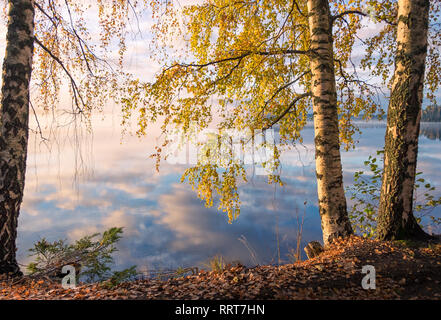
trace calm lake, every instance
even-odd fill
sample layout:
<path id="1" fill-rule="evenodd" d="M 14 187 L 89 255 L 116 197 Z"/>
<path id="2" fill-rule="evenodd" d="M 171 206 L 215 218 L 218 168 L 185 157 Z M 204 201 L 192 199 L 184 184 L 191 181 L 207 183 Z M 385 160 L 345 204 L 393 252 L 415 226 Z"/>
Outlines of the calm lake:
<path id="1" fill-rule="evenodd" d="M 297 217 L 305 213 L 302 247 L 311 240 L 321 240 L 320 220 L 317 207 L 313 137 L 313 130 L 310 125 L 303 131 L 304 143 L 282 154 L 282 179 L 287 184 L 283 187 L 268 184 L 265 176 L 250 174 L 248 183 L 240 186 L 240 193 L 242 204 L 240 216 L 229 225 L 227 215 L 217 210 L 217 204 L 207 209 L 187 183 L 180 183 L 180 177 L 186 166 L 162 162 L 159 174 L 155 169 L 155 160 L 148 157 L 154 152 L 155 139 L 126 136 L 122 139 L 118 120 L 109 116 L 103 121 L 95 121 L 93 136 L 84 131 L 67 131 L 46 145 L 35 134 L 30 140 L 25 196 L 19 220 L 18 243 L 18 259 L 23 265 L 29 261 L 28 250 L 34 242 L 44 237 L 51 241 L 59 239 L 75 240 L 87 234 L 103 231 L 112 226 L 124 226 L 124 237 L 119 244 L 115 269 L 137 265 L 139 270 L 164 269 L 182 267 L 201 266 L 215 255 L 222 255 L 228 261 L 238 261 L 247 265 L 266 264 L 289 261 L 289 251 L 296 247 Z M 385 124 L 377 123 L 360 123 L 362 134 L 357 137 L 358 143 L 355 150 L 342 153 L 345 186 L 352 185 L 354 172 L 363 169 L 363 162 L 384 144 Z M 424 123 L 421 132 L 418 165 L 418 171 L 424 172 L 424 177 L 437 188 L 434 195 L 441 196 L 441 123 Z M 440 217 L 441 207 L 431 213 Z M 440 232 L 439 228 L 431 227 L 433 231 Z"/>

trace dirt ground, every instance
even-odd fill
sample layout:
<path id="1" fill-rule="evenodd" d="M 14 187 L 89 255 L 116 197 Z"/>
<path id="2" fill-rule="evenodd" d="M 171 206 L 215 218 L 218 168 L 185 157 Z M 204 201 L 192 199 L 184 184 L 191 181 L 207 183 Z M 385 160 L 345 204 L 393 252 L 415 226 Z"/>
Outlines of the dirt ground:
<path id="1" fill-rule="evenodd" d="M 354 236 L 348 239 L 335 241 L 331 247 L 316 258 L 298 263 L 279 266 L 260 266 L 253 268 L 247 268 L 243 266 L 235 266 L 227 269 L 220 273 L 201 271 L 195 275 L 165 280 L 141 280 L 126 282 L 110 288 L 100 284 L 80 284 L 74 289 L 62 289 L 61 284 L 43 279 L 32 279 L 24 278 L 14 284 L 7 280 L 0 281 L 0 299 L 178 299 L 204 299 L 208 300 L 219 299 L 353 299 L 441 299 L 441 244 L 413 244 L 397 242 L 382 242 Z M 375 269 L 375 289 L 363 289 L 362 280 L 368 274 L 362 273 L 362 267 L 371 264 Z"/>

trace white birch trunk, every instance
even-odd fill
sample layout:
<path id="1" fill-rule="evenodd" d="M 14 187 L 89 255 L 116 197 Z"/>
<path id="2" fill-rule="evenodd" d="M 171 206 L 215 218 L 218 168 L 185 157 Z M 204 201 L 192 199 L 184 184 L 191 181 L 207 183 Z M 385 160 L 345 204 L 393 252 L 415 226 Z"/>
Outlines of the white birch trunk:
<path id="1" fill-rule="evenodd" d="M 15 275 L 21 274 L 16 260 L 16 250 L 17 222 L 23 195 L 25 177 L 28 137 L 29 95 L 29 85 L 31 76 L 34 35 L 34 0 L 9 0 L 8 27 L 6 43 L 6 52 L 3 64 L 2 82 L 2 94 L 0 114 L 0 273 L 11 273 Z"/>
<path id="2" fill-rule="evenodd" d="M 398 0 L 397 52 L 395 59 L 395 69 L 391 94 L 388 110 L 387 125 L 385 140 L 384 169 L 378 219 L 378 237 L 383 240 L 413 238 L 423 238 L 427 236 L 417 223 L 413 215 L 413 194 L 417 161 L 418 145 L 423 94 L 425 63 L 427 52 L 427 39 L 429 12 L 430 4 L 429 0 Z"/>
<path id="3" fill-rule="evenodd" d="M 325 247 L 337 237 L 345 237 L 352 234 L 352 229 L 349 221 L 343 185 L 343 180 L 340 150 L 337 105 L 337 98 L 333 54 L 332 22 L 328 0 L 308 0 L 309 26 L 311 37 L 311 48 L 313 52 L 310 57 L 310 65 L 312 76 L 313 113 L 315 133 L 315 151 L 318 194 L 318 201 Z"/>

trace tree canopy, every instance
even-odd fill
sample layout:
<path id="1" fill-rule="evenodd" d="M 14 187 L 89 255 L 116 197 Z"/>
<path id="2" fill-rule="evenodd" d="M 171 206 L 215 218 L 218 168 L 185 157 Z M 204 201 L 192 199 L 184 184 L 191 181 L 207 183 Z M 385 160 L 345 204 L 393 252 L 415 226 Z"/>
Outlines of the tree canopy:
<path id="1" fill-rule="evenodd" d="M 101 111 L 106 103 L 110 100 L 120 102 L 122 88 L 131 75 L 124 70 L 124 55 L 127 49 L 126 44 L 126 38 L 131 27 L 139 23 L 137 19 L 141 9 L 149 3 L 143 0 L 99 0 L 92 3 L 87 1 L 57 0 L 34 0 L 35 10 L 34 26 L 35 42 L 34 49 L 32 87 L 38 89 L 38 94 L 32 94 L 32 100 L 34 104 L 48 110 L 60 104 L 60 91 L 67 87 L 72 99 L 72 114 L 80 116 L 84 120 L 88 120 L 93 110 Z M 8 1 L 3 0 L 3 17 L 6 21 Z"/>
<path id="2" fill-rule="evenodd" d="M 191 134 L 195 128 L 201 130 L 211 126 L 222 132 L 231 129 L 257 131 L 277 127 L 280 138 L 278 145 L 273 145 L 276 160 L 272 162 L 274 174 L 269 175 L 269 182 L 281 183 L 277 171 L 281 149 L 303 141 L 301 132 L 307 121 L 307 115 L 312 112 L 311 90 L 310 49 L 310 34 L 307 15 L 306 1 L 286 0 L 251 1 L 224 1 L 211 0 L 180 7 L 170 2 L 164 7 L 161 2 L 153 2 L 155 25 L 155 56 L 164 66 L 152 83 L 133 82 L 129 90 L 130 96 L 138 96 L 124 111 L 126 120 L 137 114 L 139 127 L 138 134 L 142 135 L 147 133 L 149 123 L 161 120 L 165 134 L 169 128 L 177 127 L 185 134 Z M 357 32 L 362 28 L 362 20 L 366 14 L 359 11 L 359 2 L 331 1 L 334 42 L 334 63 L 337 85 L 340 141 L 348 148 L 354 145 L 354 134 L 359 130 L 351 119 L 361 115 L 366 119 L 382 114 L 379 97 L 379 88 L 359 76 L 356 66 L 352 59 L 352 51 L 358 40 Z M 243 162 L 232 160 L 221 166 L 216 160 L 209 163 L 199 161 L 197 165 L 187 170 L 184 175 L 207 205 L 211 205 L 213 194 L 220 194 L 220 208 L 228 213 L 230 221 L 239 214 L 238 179 L 246 180 Z M 157 158 L 164 156 L 164 147 L 169 141 L 165 140 L 164 145 L 158 147 Z"/>
<path id="3" fill-rule="evenodd" d="M 4 16 L 7 20 L 6 52 L 3 64 L 0 123 L 0 273 L 10 273 L 20 276 L 21 272 L 16 260 L 16 249 L 17 223 L 24 190 L 29 130 L 29 116 L 31 107 L 37 119 L 38 126 L 41 133 L 33 102 L 47 110 L 54 110 L 58 104 L 62 86 L 67 83 L 72 101 L 72 113 L 74 122 L 79 115 L 89 126 L 92 110 L 100 110 L 110 98 L 119 103 L 124 84 L 131 76 L 123 71 L 123 57 L 126 49 L 125 40 L 130 11 L 136 16 L 136 7 L 144 2 L 122 0 L 104 1 L 98 0 L 94 6 L 87 2 L 77 2 L 69 0 L 48 1 L 20 0 L 4 1 Z M 93 28 L 86 23 L 85 15 L 91 15 L 92 11 L 97 17 L 97 26 Z M 116 61 L 112 61 L 115 42 L 118 49 Z M 31 94 L 31 88 L 38 88 L 39 95 Z M 30 83 L 32 72 L 34 81 Z M 94 38 L 99 34 L 99 40 Z"/>
<path id="4" fill-rule="evenodd" d="M 366 47 L 366 54 L 361 61 L 361 67 L 370 72 L 373 76 L 377 76 L 382 80 L 381 84 L 386 86 L 391 89 L 395 59 L 395 54 L 397 50 L 396 32 L 397 30 L 397 0 L 388 0 L 379 2 L 370 0 L 357 0 L 359 6 L 368 6 L 372 9 L 375 16 L 381 17 L 383 24 L 378 32 L 364 40 Z M 437 95 L 441 82 L 441 21 L 440 23 L 441 2 L 434 0 L 430 0 L 428 43 L 426 63 L 426 70 L 424 80 L 424 90 L 426 99 L 433 104 L 437 105 Z"/>

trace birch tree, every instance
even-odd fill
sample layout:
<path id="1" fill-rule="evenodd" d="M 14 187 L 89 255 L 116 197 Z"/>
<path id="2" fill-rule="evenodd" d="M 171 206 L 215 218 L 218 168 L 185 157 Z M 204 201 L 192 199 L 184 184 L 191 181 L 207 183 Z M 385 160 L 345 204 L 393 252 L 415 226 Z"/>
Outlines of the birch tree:
<path id="1" fill-rule="evenodd" d="M 135 8 L 140 6 L 143 2 L 121 0 L 97 1 L 95 6 L 97 29 L 90 30 L 86 27 L 92 17 L 89 4 L 70 0 L 9 0 L 3 2 L 7 8 L 8 26 L 5 57 L 3 63 L 1 108 L 0 113 L 0 274 L 10 274 L 17 277 L 21 272 L 16 260 L 16 243 L 18 218 L 24 190 L 29 126 L 30 103 L 45 110 L 53 110 L 59 103 L 60 89 L 64 83 L 68 85 L 72 103 L 72 115 L 75 119 L 83 121 L 90 127 L 90 117 L 93 111 L 101 111 L 105 103 L 111 99 L 121 103 L 122 86 L 131 76 L 123 71 L 123 57 L 126 50 L 125 40 L 130 13 L 136 14 Z M 38 95 L 30 97 L 30 85 L 37 89 Z M 109 54 L 117 50 L 117 61 L 112 61 Z M 99 39 L 91 37 L 96 31 L 99 35 Z M 31 83 L 31 72 L 34 78 Z M 125 101 L 130 102 L 126 95 Z"/>
<path id="2" fill-rule="evenodd" d="M 334 65 L 332 22 L 328 0 L 308 0 L 308 10 L 310 39 L 310 53 L 311 84 L 314 124 L 316 169 L 318 193 L 318 201 L 322 225 L 323 239 L 326 246 L 335 238 L 348 236 L 353 232 L 348 217 L 344 191 L 339 138 L 337 96 Z"/>
<path id="3" fill-rule="evenodd" d="M 420 131 L 421 109 L 423 97 L 423 90 L 428 42 L 430 0 L 398 0 L 398 10 L 396 39 L 395 68 L 388 110 L 387 125 L 384 152 L 384 167 L 378 219 L 378 237 L 384 240 L 413 238 L 418 239 L 427 239 L 428 235 L 421 228 L 413 215 L 413 199 L 418 149 L 418 139 Z"/>
<path id="4" fill-rule="evenodd" d="M 29 88 L 32 69 L 32 64 L 34 37 L 34 0 L 15 0 L 10 2 L 8 17 L 8 26 L 6 40 L 6 54 L 4 59 L 2 75 L 3 79 L 0 120 L 0 260 L 0 273 L 11 273 L 16 274 L 20 270 L 15 259 L 18 213 L 23 196 L 28 137 L 29 95 Z"/>
<path id="5" fill-rule="evenodd" d="M 368 6 L 373 14 L 385 21 L 379 32 L 365 41 L 367 48 L 366 54 L 360 64 L 373 75 L 381 78 L 382 82 L 390 91 L 384 155 L 384 165 L 380 201 L 377 221 L 378 237 L 385 240 L 396 239 L 429 239 L 427 235 L 418 224 L 412 212 L 414 197 L 415 180 L 422 105 L 425 99 L 433 105 L 437 105 L 437 95 L 441 82 L 441 26 L 440 22 L 441 2 L 435 0 L 419 1 L 386 0 L 380 3 L 373 1 L 358 1 L 362 8 Z"/>

